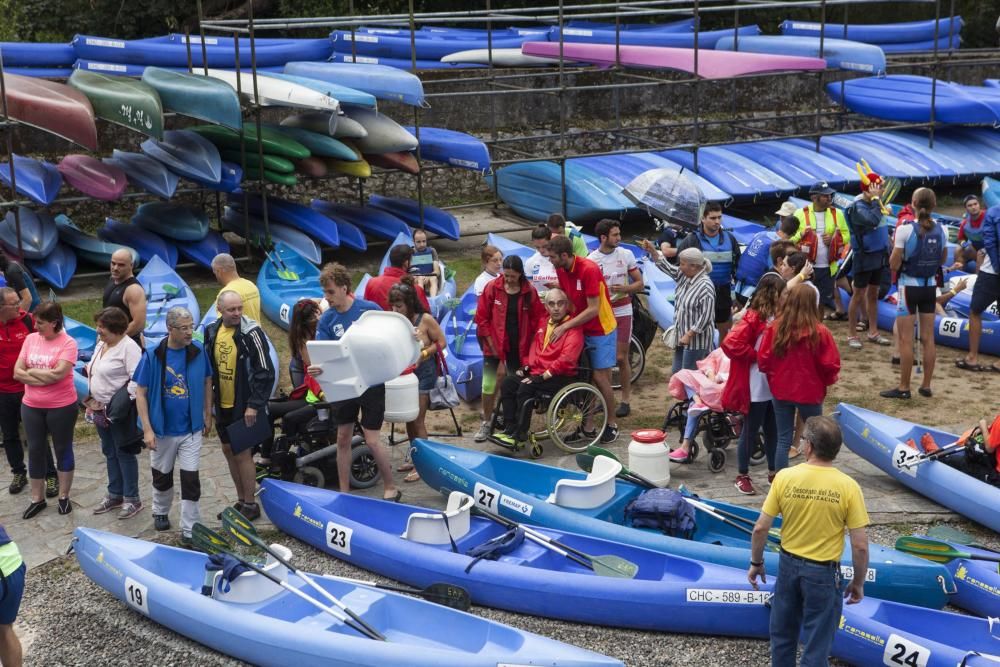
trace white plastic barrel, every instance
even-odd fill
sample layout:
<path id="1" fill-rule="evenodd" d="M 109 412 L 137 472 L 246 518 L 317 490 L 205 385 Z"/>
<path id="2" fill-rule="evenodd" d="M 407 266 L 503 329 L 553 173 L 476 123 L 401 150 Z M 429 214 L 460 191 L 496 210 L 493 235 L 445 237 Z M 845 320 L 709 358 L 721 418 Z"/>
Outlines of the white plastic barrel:
<path id="1" fill-rule="evenodd" d="M 419 413 L 419 403 L 418 380 L 415 374 L 409 373 L 398 377 L 385 383 L 385 408 L 384 421 L 392 423 L 406 423 L 415 420 Z"/>
<path id="2" fill-rule="evenodd" d="M 669 451 L 664 442 L 665 436 L 663 431 L 656 429 L 645 429 L 634 431 L 628 447 L 628 466 L 630 470 L 647 479 L 660 487 L 666 487 L 670 480 L 670 468 Z"/>

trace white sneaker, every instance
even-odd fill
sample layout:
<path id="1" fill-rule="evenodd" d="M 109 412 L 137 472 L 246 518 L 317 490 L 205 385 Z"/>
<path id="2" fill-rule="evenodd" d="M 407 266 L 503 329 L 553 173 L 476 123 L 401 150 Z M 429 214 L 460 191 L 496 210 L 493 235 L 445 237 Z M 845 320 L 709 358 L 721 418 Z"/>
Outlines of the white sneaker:
<path id="1" fill-rule="evenodd" d="M 484 442 L 488 439 L 490 432 L 490 424 L 486 421 L 482 421 L 480 426 L 474 437 L 474 442 Z"/>

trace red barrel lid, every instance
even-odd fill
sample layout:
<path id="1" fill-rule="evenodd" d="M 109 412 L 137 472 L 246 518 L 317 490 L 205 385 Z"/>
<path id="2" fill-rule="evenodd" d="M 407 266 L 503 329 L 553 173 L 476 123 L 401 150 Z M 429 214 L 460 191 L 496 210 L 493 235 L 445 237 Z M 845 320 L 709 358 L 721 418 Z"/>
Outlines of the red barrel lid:
<path id="1" fill-rule="evenodd" d="M 632 432 L 632 439 L 640 443 L 647 444 L 661 444 L 665 439 L 666 435 L 662 430 L 656 429 L 642 429 Z"/>

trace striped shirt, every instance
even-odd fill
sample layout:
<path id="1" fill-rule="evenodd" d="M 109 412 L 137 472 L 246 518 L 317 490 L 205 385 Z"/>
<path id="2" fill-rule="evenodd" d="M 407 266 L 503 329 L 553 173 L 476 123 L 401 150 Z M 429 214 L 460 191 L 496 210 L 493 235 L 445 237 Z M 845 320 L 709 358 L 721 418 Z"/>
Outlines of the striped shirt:
<path id="1" fill-rule="evenodd" d="M 670 263 L 662 256 L 655 265 L 673 278 L 676 283 L 674 303 L 675 311 L 675 325 L 678 339 L 693 329 L 696 333 L 686 347 L 691 350 L 711 350 L 714 346 L 715 287 L 707 271 L 701 271 L 693 278 L 689 278 L 680 272 L 679 266 Z"/>

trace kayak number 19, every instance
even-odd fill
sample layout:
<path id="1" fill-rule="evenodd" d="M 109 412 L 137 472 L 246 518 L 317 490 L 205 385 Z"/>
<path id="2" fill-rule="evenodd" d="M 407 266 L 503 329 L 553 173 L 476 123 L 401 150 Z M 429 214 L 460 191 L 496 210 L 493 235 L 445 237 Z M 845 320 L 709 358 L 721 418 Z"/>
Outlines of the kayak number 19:
<path id="1" fill-rule="evenodd" d="M 124 583 L 126 595 L 126 602 L 136 610 L 148 616 L 149 615 L 148 600 L 148 587 L 127 576 Z"/>

